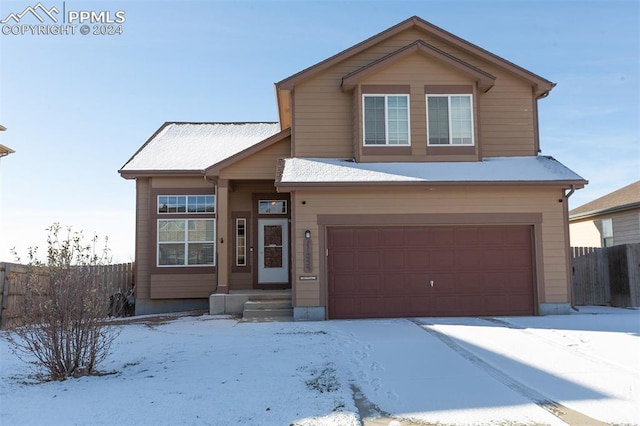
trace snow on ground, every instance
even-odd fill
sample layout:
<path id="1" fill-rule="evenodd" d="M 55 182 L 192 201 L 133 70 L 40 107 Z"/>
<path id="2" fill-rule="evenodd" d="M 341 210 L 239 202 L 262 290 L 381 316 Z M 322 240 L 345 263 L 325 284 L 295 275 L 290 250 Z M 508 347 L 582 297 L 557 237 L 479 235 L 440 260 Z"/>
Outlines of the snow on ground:
<path id="1" fill-rule="evenodd" d="M 12 354 L 5 340 L 0 340 L 0 425 L 65 425 L 74 424 L 119 425 L 359 425 L 362 417 L 384 416 L 409 421 L 443 424 L 566 424 L 539 401 L 545 399 L 589 418 L 611 423 L 640 424 L 640 311 L 609 308 L 582 308 L 581 313 L 563 316 L 492 318 L 437 318 L 281 323 L 248 323 L 208 315 L 173 319 L 165 323 L 148 322 L 119 325 L 121 333 L 101 369 L 114 374 L 56 382 L 36 383 L 29 368 Z"/>

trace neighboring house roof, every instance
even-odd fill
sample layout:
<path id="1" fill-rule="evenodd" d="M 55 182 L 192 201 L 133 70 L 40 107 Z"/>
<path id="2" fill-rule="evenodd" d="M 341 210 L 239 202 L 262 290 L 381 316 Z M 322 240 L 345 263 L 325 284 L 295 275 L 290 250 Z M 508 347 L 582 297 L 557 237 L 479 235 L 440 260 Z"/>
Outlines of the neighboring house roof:
<path id="1" fill-rule="evenodd" d="M 196 172 L 201 173 L 206 169 L 228 158 L 233 156 L 275 134 L 281 130 L 279 124 L 271 122 L 209 123 L 167 122 L 147 141 L 119 171 L 125 177 L 131 177 L 141 174 L 181 173 Z"/>
<path id="2" fill-rule="evenodd" d="M 14 150 L 1 144 L 0 145 L 0 157 L 5 156 L 11 154 L 15 152 Z"/>
<path id="3" fill-rule="evenodd" d="M 551 157 L 538 156 L 536 157 L 499 157 L 487 158 L 478 162 L 438 162 L 357 163 L 350 160 L 327 158 L 292 158 L 281 160 L 279 167 L 277 186 L 319 185 L 328 186 L 332 184 L 341 185 L 352 183 L 396 184 L 401 183 L 410 184 L 489 183 L 501 184 L 514 183 L 556 184 L 561 183 L 582 186 L 587 183 L 584 179 Z"/>
<path id="4" fill-rule="evenodd" d="M 577 219 L 582 218 L 636 208 L 640 208 L 640 181 L 637 181 L 585 204 L 570 211 L 570 219 Z"/>

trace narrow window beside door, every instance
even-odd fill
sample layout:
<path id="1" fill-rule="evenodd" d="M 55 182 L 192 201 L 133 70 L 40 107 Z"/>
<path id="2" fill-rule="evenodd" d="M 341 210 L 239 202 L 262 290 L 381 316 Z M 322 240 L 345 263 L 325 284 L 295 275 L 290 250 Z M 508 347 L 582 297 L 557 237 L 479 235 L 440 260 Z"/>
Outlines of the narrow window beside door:
<path id="1" fill-rule="evenodd" d="M 246 261 L 246 218 L 237 218 L 236 221 L 236 266 L 246 266 L 247 262 Z"/>

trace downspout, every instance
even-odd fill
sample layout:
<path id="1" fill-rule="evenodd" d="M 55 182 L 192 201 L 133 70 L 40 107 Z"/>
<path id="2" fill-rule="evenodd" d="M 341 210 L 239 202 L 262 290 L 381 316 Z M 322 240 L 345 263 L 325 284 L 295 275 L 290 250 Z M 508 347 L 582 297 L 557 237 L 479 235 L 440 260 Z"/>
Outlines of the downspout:
<path id="1" fill-rule="evenodd" d="M 215 281 L 215 286 L 213 290 L 210 294 L 215 294 L 217 291 L 219 283 L 219 274 L 216 268 Z M 217 180 L 209 178 L 205 173 L 204 178 L 204 180 L 208 183 L 213 184 L 215 189 L 216 187 L 216 181 Z M 217 243 L 216 241 L 215 248 L 216 246 L 215 255 L 215 263 L 217 269 L 218 267 L 218 256 Z M 215 209 L 217 213 L 217 193 L 215 199 L 216 204 L 216 208 Z M 216 221 L 216 227 L 218 222 L 219 221 Z M 217 234 L 217 229 L 216 231 L 216 236 Z"/>
<path id="2" fill-rule="evenodd" d="M 573 275 L 572 257 L 570 241 L 569 223 L 568 208 L 568 204 L 569 198 L 575 191 L 575 186 L 571 185 L 569 192 L 564 195 L 565 205 L 563 209 L 563 213 L 566 225 L 565 232 L 565 237 L 567 241 L 567 246 L 566 253 L 567 259 L 566 263 L 567 265 L 567 270 L 569 290 L 570 296 L 570 306 L 574 311 L 579 312 L 579 309 L 576 307 L 574 299 L 573 282 Z"/>

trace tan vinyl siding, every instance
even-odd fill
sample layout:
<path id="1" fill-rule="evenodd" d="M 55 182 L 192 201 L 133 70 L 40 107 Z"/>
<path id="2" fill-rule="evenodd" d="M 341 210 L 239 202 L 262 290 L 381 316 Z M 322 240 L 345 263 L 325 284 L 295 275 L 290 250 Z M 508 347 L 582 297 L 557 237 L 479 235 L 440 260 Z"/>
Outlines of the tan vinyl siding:
<path id="1" fill-rule="evenodd" d="M 253 276 L 251 272 L 243 273 L 231 272 L 229 280 L 229 286 L 230 290 L 249 290 L 253 288 Z"/>
<path id="2" fill-rule="evenodd" d="M 215 274 L 153 274 L 150 278 L 151 286 L 150 299 L 191 298 L 206 298 L 215 290 Z"/>
<path id="3" fill-rule="evenodd" d="M 207 181 L 201 176 L 198 177 L 156 177 L 152 178 L 152 188 L 165 188 L 169 189 L 174 188 L 210 188 L 213 194 L 213 184 Z"/>
<path id="4" fill-rule="evenodd" d="M 295 226 L 297 230 L 310 229 L 313 236 L 320 232 L 317 215 L 352 214 L 356 215 L 379 214 L 397 215 L 399 211 L 405 214 L 496 213 L 542 213 L 541 238 L 537 246 L 543 250 L 542 265 L 537 265 L 543 276 L 539 278 L 539 303 L 568 303 L 566 259 L 566 247 L 564 227 L 563 204 L 557 202 L 562 196 L 562 190 L 545 188 L 515 188 L 505 187 L 483 188 L 470 187 L 457 189 L 439 188 L 435 190 L 413 189 L 314 191 L 296 191 L 296 200 L 306 200 L 306 205 L 296 204 Z M 327 285 L 320 280 L 296 282 L 296 306 L 316 306 L 324 304 L 321 286 Z M 314 237 L 312 262 L 315 274 L 321 275 L 320 262 L 324 262 L 324 254 L 320 252 L 319 239 Z M 294 234 L 295 259 L 302 259 L 302 236 L 300 231 Z M 294 277 L 305 275 L 302 263 L 298 260 L 294 266 Z"/>
<path id="5" fill-rule="evenodd" d="M 614 213 L 604 214 L 600 216 L 591 217 L 580 220 L 573 220 L 570 225 L 571 241 L 571 246 L 596 247 L 602 247 L 602 220 L 607 219 L 612 219 L 613 233 L 613 245 L 640 243 L 640 210 L 636 209 Z"/>
<path id="6" fill-rule="evenodd" d="M 484 157 L 537 155 L 535 140 L 535 121 L 532 89 L 521 80 L 507 73 L 495 69 L 490 71 L 497 77 L 495 86 L 489 91 L 479 97 L 480 105 L 479 115 L 480 123 L 480 136 L 482 140 L 482 153 Z"/>
<path id="7" fill-rule="evenodd" d="M 150 194 L 149 189 L 150 183 L 150 179 L 146 178 L 138 178 L 136 181 L 136 251 L 135 255 L 136 267 L 136 297 L 144 299 L 149 298 L 149 277 L 150 269 L 149 260 L 152 255 L 150 253 L 150 247 L 154 247 L 154 243 L 150 241 L 149 223 L 150 213 L 149 209 L 150 201 Z"/>
<path id="8" fill-rule="evenodd" d="M 275 179 L 277 159 L 281 158 L 290 157 L 291 152 L 290 143 L 290 138 L 286 138 L 285 140 L 281 141 L 227 167 L 220 171 L 220 178 L 225 179 Z"/>
<path id="9" fill-rule="evenodd" d="M 416 40 L 420 32 L 413 30 L 408 30 L 360 54 L 341 63 L 298 85 L 294 91 L 294 117 L 295 143 L 293 151 L 293 156 L 306 157 L 327 157 L 350 158 L 354 156 L 353 144 L 352 107 L 352 92 L 343 93 L 340 88 L 341 80 L 344 75 L 357 69 Z"/>
<path id="10" fill-rule="evenodd" d="M 640 242 L 640 211 L 638 210 L 623 212 L 613 215 L 614 245 L 625 244 L 631 244 Z"/>
<path id="11" fill-rule="evenodd" d="M 484 156 L 507 156 L 536 155 L 534 98 L 531 85 L 522 79 L 491 64 L 429 37 L 411 28 L 297 85 L 294 91 L 294 121 L 295 137 L 294 156 L 307 157 L 335 157 L 350 158 L 355 156 L 354 147 L 361 143 L 359 132 L 354 132 L 353 117 L 354 112 L 361 114 L 360 108 L 353 108 L 354 96 L 352 92 L 342 93 L 340 86 L 342 77 L 418 39 L 422 40 L 496 77 L 495 86 L 486 93 L 478 94 L 480 110 L 474 114 Z M 411 84 L 411 115 L 413 158 L 394 157 L 394 161 L 439 161 L 447 158 L 425 158 L 426 132 L 426 114 L 417 113 L 425 110 L 425 100 L 423 88 L 424 84 L 458 84 L 462 81 L 468 84 L 469 79 L 438 61 L 416 53 L 365 79 L 370 84 Z M 457 161 L 468 161 L 473 159 L 462 156 L 451 159 Z M 386 161 L 380 158 L 366 157 L 363 161 Z"/>

